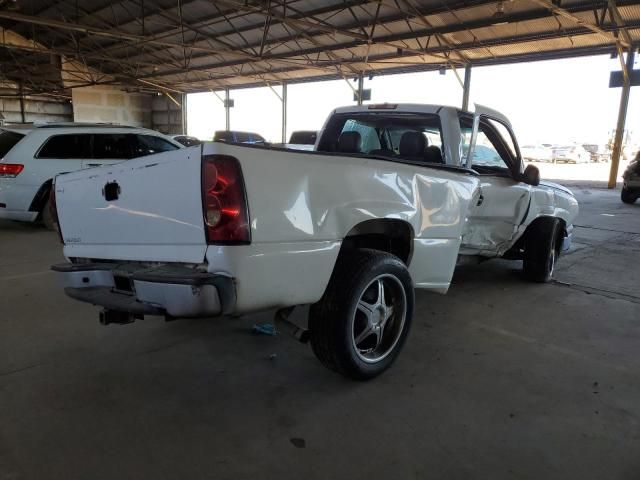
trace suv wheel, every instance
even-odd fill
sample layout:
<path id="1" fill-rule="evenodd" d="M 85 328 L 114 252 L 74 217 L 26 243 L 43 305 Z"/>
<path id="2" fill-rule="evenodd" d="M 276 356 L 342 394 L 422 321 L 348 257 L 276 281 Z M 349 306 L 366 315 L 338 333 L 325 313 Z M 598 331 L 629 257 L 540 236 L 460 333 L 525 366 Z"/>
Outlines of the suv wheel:
<path id="1" fill-rule="evenodd" d="M 50 199 L 50 191 L 47 195 L 47 200 L 44 205 L 41 212 L 40 218 L 45 227 L 49 230 L 53 230 L 53 231 L 57 230 L 57 225 L 54 219 L 52 212 L 52 207 Z"/>
<path id="2" fill-rule="evenodd" d="M 400 259 L 388 253 L 362 248 L 340 256 L 326 291 L 321 300 L 312 306 L 309 313 L 309 324 L 312 348 L 316 356 L 326 367 L 353 379 L 366 380 L 377 376 L 389 367 L 401 351 L 409 331 L 413 316 L 414 300 L 413 284 L 407 268 Z"/>
<path id="3" fill-rule="evenodd" d="M 621 193 L 621 198 L 622 202 L 629 204 L 633 204 L 637 199 L 638 197 L 638 193 L 634 192 L 623 186 Z"/>
<path id="4" fill-rule="evenodd" d="M 541 219 L 527 231 L 527 236 L 525 240 L 525 245 L 523 267 L 525 277 L 531 281 L 543 283 L 548 281 L 552 278 L 556 262 L 559 255 L 559 240 L 561 233 L 560 221 L 556 218 L 547 217 Z"/>

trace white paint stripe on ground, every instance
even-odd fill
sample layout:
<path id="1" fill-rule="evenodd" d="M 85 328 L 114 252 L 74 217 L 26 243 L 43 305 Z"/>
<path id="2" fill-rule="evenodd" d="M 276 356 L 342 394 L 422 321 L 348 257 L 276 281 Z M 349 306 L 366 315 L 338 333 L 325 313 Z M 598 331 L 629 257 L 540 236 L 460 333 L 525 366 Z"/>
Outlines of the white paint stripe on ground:
<path id="1" fill-rule="evenodd" d="M 45 270 L 47 271 L 42 271 L 22 274 L 18 275 L 2 276 L 0 276 L 0 281 L 14 280 L 36 276 L 52 273 L 54 273 L 50 270 Z"/>
<path id="2" fill-rule="evenodd" d="M 580 360 L 592 362 L 615 370 L 620 372 L 631 373 L 637 376 L 637 370 L 627 368 L 626 366 L 614 364 L 597 359 L 579 352 L 552 344 L 544 342 L 534 338 L 526 336 L 497 327 L 474 321 L 471 324 L 481 329 L 498 335 L 540 347 L 559 354 L 572 357 Z"/>

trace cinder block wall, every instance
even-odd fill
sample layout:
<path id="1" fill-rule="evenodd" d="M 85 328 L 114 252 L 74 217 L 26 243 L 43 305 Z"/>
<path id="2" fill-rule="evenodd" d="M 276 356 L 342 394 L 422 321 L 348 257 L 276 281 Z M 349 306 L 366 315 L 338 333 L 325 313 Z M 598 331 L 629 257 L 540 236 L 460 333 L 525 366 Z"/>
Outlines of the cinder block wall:
<path id="1" fill-rule="evenodd" d="M 72 89 L 73 112 L 74 122 L 96 122 L 115 123 L 134 126 L 152 128 L 152 116 L 151 109 L 153 96 L 149 94 L 127 92 L 116 87 L 102 85 L 88 87 L 76 88 Z"/>
<path id="2" fill-rule="evenodd" d="M 173 96 L 182 106 L 178 105 L 165 95 L 155 95 L 152 102 L 152 128 L 166 134 L 177 134 L 186 133 L 186 121 L 184 127 L 185 131 L 183 131 L 183 108 L 185 105 L 186 95 L 181 95 L 177 94 Z"/>
<path id="3" fill-rule="evenodd" d="M 23 100 L 24 116 L 24 123 L 40 122 L 42 123 L 49 122 L 69 122 L 73 120 L 73 115 L 71 103 L 67 100 L 50 97 L 38 96 L 28 96 Z M 0 99 L 0 110 L 4 118 L 4 123 L 21 123 L 23 119 L 19 97 L 6 97 Z"/>

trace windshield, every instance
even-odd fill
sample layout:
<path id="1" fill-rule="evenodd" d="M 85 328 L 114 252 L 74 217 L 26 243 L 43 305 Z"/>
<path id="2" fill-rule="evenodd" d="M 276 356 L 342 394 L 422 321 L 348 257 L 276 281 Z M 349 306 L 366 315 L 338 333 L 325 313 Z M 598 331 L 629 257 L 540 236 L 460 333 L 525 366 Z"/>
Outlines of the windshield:
<path id="1" fill-rule="evenodd" d="M 4 130 L 0 130 L 0 159 L 6 155 L 25 135 L 18 133 L 12 131 Z"/>
<path id="2" fill-rule="evenodd" d="M 318 151 L 327 152 L 335 152 L 351 154 L 363 154 L 396 158 L 414 161 L 445 164 L 442 146 L 442 133 L 439 116 L 432 114 L 386 114 L 365 112 L 359 113 L 336 114 L 330 120 L 326 127 L 318 147 Z"/>

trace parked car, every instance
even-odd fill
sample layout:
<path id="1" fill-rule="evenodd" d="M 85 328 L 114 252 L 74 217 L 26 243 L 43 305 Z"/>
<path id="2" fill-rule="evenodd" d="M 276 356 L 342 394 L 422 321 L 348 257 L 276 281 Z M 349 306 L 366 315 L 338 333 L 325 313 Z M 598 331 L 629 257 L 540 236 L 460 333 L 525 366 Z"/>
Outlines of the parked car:
<path id="1" fill-rule="evenodd" d="M 459 256 L 522 259 L 525 278 L 541 283 L 550 280 L 559 254 L 569 246 L 578 205 L 572 193 L 560 185 L 540 181 L 538 169 L 531 164 L 525 169 L 508 119 L 493 110 L 477 107 L 475 115 L 445 106 L 383 104 L 345 107 L 332 112 L 319 136 L 317 151 L 308 152 L 206 142 L 200 151 L 185 149 L 134 160 L 123 166 L 59 175 L 55 182 L 56 208 L 67 263 L 55 265 L 69 297 L 103 307 L 101 323 L 127 323 L 148 314 L 170 317 L 212 317 L 278 308 L 277 318 L 302 340 L 309 339 L 314 353 L 326 367 L 353 378 L 368 380 L 388 368 L 401 351 L 413 319 L 414 287 L 444 293 L 448 290 Z M 286 321 L 294 306 L 310 304 L 308 331 Z"/>
<path id="2" fill-rule="evenodd" d="M 289 140 L 289 144 L 310 145 L 314 145 L 316 142 L 318 131 L 294 131 L 291 135 Z"/>
<path id="3" fill-rule="evenodd" d="M 592 144 L 583 144 L 584 149 L 589 152 L 590 156 L 590 161 L 595 163 L 604 162 L 609 162 L 611 158 L 611 153 L 606 145 Z"/>
<path id="4" fill-rule="evenodd" d="M 197 138 L 196 137 L 179 134 L 180 135 L 171 135 L 170 137 L 175 141 L 186 147 L 194 146 L 202 144 L 203 142 Z"/>
<path id="5" fill-rule="evenodd" d="M 554 163 L 589 163 L 591 160 L 591 154 L 581 145 L 574 144 L 576 145 L 554 146 L 552 150 L 552 156 Z"/>
<path id="6" fill-rule="evenodd" d="M 623 175 L 623 184 L 621 194 L 621 200 L 625 203 L 634 203 L 640 196 L 640 150 L 636 155 L 634 160 L 631 161 L 628 166 Z"/>
<path id="7" fill-rule="evenodd" d="M 263 145 L 267 145 L 268 143 L 262 136 L 256 133 L 226 130 L 224 131 L 216 131 L 212 140 L 216 142 L 237 143 Z"/>
<path id="8" fill-rule="evenodd" d="M 4 219 L 31 222 L 41 219 L 49 228 L 53 227 L 47 206 L 53 177 L 60 173 L 112 164 L 138 157 L 182 148 L 179 143 L 155 131 L 139 128 L 103 124 L 59 123 L 55 124 L 5 126 L 0 128 L 0 219 Z"/>
<path id="9" fill-rule="evenodd" d="M 542 162 L 553 162 L 552 149 L 551 144 L 541 144 L 539 145 L 525 145 L 520 148 L 522 156 L 525 161 Z"/>

